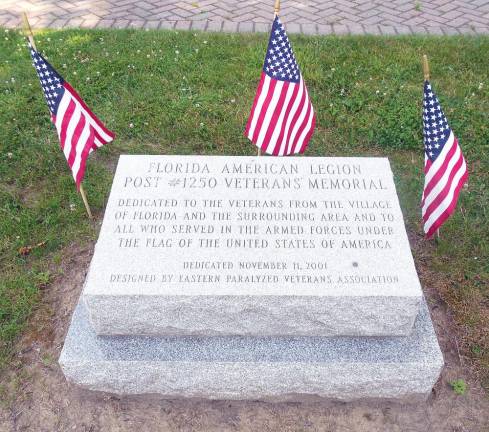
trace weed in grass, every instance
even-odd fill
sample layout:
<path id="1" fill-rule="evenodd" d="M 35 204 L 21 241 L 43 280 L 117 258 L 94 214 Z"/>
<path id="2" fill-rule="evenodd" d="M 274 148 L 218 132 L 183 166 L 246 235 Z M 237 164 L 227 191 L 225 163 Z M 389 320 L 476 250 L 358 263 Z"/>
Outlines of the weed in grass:
<path id="1" fill-rule="evenodd" d="M 471 349 L 472 353 L 477 356 L 481 356 L 483 352 L 482 348 L 479 345 L 475 344 L 477 345 L 473 345 Z"/>
<path id="2" fill-rule="evenodd" d="M 47 353 L 43 353 L 40 358 L 42 363 L 45 367 L 50 367 L 55 364 L 55 359 L 51 354 Z"/>
<path id="3" fill-rule="evenodd" d="M 35 278 L 38 288 L 42 289 L 46 287 L 49 283 L 51 277 L 50 273 L 48 271 L 44 272 L 39 272 L 35 274 Z"/>
<path id="4" fill-rule="evenodd" d="M 451 386 L 454 392 L 458 395 L 463 395 L 465 394 L 467 390 L 467 386 L 466 382 L 462 379 L 458 379 L 451 382 L 450 383 Z"/>

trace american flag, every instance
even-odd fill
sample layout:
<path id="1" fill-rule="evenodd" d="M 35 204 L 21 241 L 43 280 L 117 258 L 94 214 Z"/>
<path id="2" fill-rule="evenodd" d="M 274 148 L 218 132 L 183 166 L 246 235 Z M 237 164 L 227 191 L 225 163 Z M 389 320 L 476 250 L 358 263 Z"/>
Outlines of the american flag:
<path id="1" fill-rule="evenodd" d="M 105 144 L 111 142 L 116 135 L 107 129 L 98 118 L 94 115 L 75 91 L 42 56 L 29 43 L 29 47 L 35 69 L 36 69 L 51 116 L 51 120 L 57 130 L 61 146 L 78 189 L 84 176 L 86 160 L 90 153 Z"/>
<path id="2" fill-rule="evenodd" d="M 431 237 L 452 213 L 455 209 L 460 191 L 468 177 L 466 163 L 457 139 L 454 135 L 443 112 L 438 99 L 434 92 L 430 83 L 425 80 L 424 89 L 423 112 L 425 159 L 425 181 L 422 200 L 422 214 L 426 236 Z"/>
<path id="3" fill-rule="evenodd" d="M 315 125 L 315 114 L 304 82 L 284 27 L 277 15 L 273 23 L 264 64 L 260 81 L 244 134 L 259 148 L 266 153 L 274 155 L 287 155 L 299 153 L 303 153 L 312 135 Z"/>

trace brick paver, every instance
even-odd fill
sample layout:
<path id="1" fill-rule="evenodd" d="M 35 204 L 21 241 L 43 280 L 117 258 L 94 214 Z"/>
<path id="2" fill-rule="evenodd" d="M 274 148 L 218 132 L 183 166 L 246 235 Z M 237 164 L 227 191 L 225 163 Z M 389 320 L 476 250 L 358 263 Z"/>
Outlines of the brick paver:
<path id="1" fill-rule="evenodd" d="M 273 0 L 81 0 L 0 0 L 0 25 L 10 28 L 20 26 L 20 13 L 24 10 L 28 12 L 33 28 L 58 28 L 71 27 L 94 28 L 150 28 L 236 32 L 266 32 L 273 17 Z M 489 0 L 327 0 L 282 0 L 281 18 L 287 25 L 288 33 L 321 34 L 382 34 L 389 35 L 418 33 L 423 34 L 489 34 Z"/>

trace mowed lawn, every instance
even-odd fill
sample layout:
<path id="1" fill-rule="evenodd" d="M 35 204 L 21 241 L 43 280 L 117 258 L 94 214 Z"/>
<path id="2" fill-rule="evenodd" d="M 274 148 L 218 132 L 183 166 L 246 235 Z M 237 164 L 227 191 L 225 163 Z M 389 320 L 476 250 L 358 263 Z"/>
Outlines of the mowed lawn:
<path id="1" fill-rule="evenodd" d="M 422 81 L 421 54 L 429 54 L 432 82 L 469 163 L 470 181 L 463 193 L 456 213 L 441 231 L 441 239 L 416 249 L 433 275 L 447 281 L 440 293 L 457 325 L 461 353 L 478 372 L 482 383 L 489 390 L 489 243 L 487 187 L 489 183 L 489 37 L 408 37 L 390 38 L 368 37 L 292 37 L 293 44 L 317 114 L 317 128 L 306 154 L 310 156 L 387 155 L 391 160 L 408 229 L 419 244 L 421 232 L 419 201 L 422 188 L 423 154 L 421 116 Z M 119 153 L 236 155 L 255 155 L 255 149 L 242 135 L 258 80 L 268 35 L 237 35 L 152 31 L 69 31 L 44 31 L 36 34 L 37 47 L 117 135 L 116 141 L 90 157 L 84 185 L 97 218 L 102 215 Z M 2 29 L 0 35 L 0 370 L 11 360 L 16 340 L 56 274 L 66 248 L 95 239 L 100 225 L 89 222 L 62 153 L 23 39 L 19 33 Z M 21 254 L 21 248 L 35 246 L 28 254 Z"/>

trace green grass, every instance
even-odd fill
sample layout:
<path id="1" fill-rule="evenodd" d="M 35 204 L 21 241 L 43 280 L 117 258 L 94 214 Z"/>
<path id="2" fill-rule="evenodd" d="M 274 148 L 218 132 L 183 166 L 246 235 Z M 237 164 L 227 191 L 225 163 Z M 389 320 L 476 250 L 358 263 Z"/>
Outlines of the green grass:
<path id="1" fill-rule="evenodd" d="M 431 61 L 432 80 L 452 127 L 459 138 L 469 164 L 471 182 L 462 195 L 458 211 L 442 229 L 442 237 L 436 247 L 427 245 L 427 266 L 450 282 L 441 293 L 465 336 L 462 351 L 476 363 L 489 384 L 489 287 L 487 210 L 489 121 L 489 37 L 413 37 L 391 38 L 361 37 L 296 37 L 291 38 L 317 113 L 317 128 L 307 153 L 312 156 L 329 155 L 388 155 L 393 165 L 403 209 L 409 229 L 420 234 L 419 202 L 422 185 L 422 143 L 420 109 L 422 90 L 421 54 L 427 53 Z M 36 35 L 38 48 L 79 92 L 93 109 L 118 136 L 115 142 L 90 157 L 85 186 L 95 213 L 101 213 L 110 188 L 112 172 L 117 156 L 122 153 L 252 155 L 256 151 L 242 133 L 258 81 L 266 44 L 266 35 L 235 35 L 142 31 L 70 31 L 45 31 Z M 89 223 L 58 144 L 28 52 L 19 33 L 1 30 L 0 55 L 0 368 L 11 358 L 12 346 L 41 297 L 41 291 L 58 273 L 63 253 L 71 243 L 81 244 L 96 237 L 97 227 Z M 47 242 L 26 256 L 19 255 L 18 248 Z"/>

